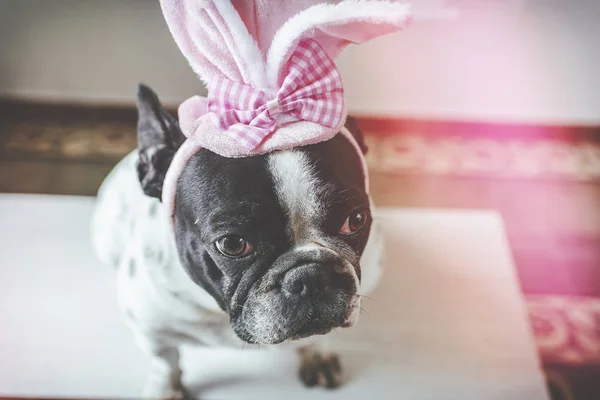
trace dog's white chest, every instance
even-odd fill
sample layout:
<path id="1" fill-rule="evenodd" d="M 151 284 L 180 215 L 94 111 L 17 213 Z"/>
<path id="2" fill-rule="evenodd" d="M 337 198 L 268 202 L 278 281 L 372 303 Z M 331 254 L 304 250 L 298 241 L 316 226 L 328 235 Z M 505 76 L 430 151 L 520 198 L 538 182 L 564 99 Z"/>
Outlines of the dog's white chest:
<path id="1" fill-rule="evenodd" d="M 139 185 L 135 171 L 137 155 L 132 153 L 119 163 L 107 178 L 99 191 L 98 202 L 92 225 L 92 239 L 99 257 L 106 263 L 115 267 L 117 275 L 119 302 L 130 324 L 143 335 L 162 336 L 185 341 L 197 341 L 210 345 L 241 345 L 230 326 L 227 314 L 220 309 L 212 297 L 188 278 L 179 260 L 171 229 L 163 208 L 159 201 L 144 195 Z"/>

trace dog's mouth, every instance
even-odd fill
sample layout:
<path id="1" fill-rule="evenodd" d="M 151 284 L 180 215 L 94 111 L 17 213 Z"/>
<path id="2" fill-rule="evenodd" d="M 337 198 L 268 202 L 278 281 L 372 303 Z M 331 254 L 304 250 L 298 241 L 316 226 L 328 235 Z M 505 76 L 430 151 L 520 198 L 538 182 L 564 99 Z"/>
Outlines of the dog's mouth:
<path id="1" fill-rule="evenodd" d="M 268 344 L 272 344 L 274 345 L 286 342 L 298 341 L 306 338 L 314 336 L 325 335 L 338 328 L 345 328 L 350 327 L 354 323 L 346 322 L 339 324 L 332 324 L 327 322 L 321 321 L 311 321 L 306 324 L 296 331 L 296 333 L 291 335 L 287 337 L 281 337 L 271 343 L 265 343 Z"/>
<path id="2" fill-rule="evenodd" d="M 350 302 L 350 308 L 348 312 L 346 312 L 343 318 L 333 318 L 323 317 L 311 319 L 297 331 L 297 333 L 289 338 L 290 341 L 303 339 L 311 336 L 328 334 L 335 329 L 340 328 L 347 328 L 353 326 L 357 318 L 360 307 L 358 303 L 358 296 L 354 301 Z"/>
<path id="3" fill-rule="evenodd" d="M 355 311 L 358 307 L 356 303 L 357 296 L 346 293 L 338 294 L 335 300 L 330 300 L 317 305 L 305 305 L 297 306 L 286 304 L 279 308 L 276 301 L 269 304 L 264 302 L 256 303 L 247 303 L 244 307 L 241 318 L 233 324 L 235 331 L 241 339 L 251 344 L 274 345 L 289 341 L 295 341 L 318 335 L 325 335 L 338 328 L 345 328 L 353 326 L 357 316 Z"/>
<path id="4" fill-rule="evenodd" d="M 293 341 L 302 339 L 313 336 L 320 335 L 324 335 L 330 332 L 334 329 L 339 327 L 343 327 L 343 324 L 338 325 L 334 325 L 311 321 L 303 327 L 294 335 L 287 339 L 289 341 Z"/>

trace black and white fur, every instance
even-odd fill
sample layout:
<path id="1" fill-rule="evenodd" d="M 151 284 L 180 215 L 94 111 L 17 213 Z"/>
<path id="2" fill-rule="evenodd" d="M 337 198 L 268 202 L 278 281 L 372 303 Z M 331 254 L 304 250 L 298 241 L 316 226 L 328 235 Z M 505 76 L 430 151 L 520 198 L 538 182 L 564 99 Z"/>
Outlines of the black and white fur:
<path id="1" fill-rule="evenodd" d="M 165 174 L 173 155 L 184 139 L 176 120 L 163 109 L 154 92 L 141 85 L 138 94 L 139 126 L 139 147 L 115 167 L 100 188 L 93 223 L 93 242 L 101 261 L 116 267 L 120 304 L 139 345 L 151 359 L 151 370 L 145 394 L 151 397 L 174 398 L 182 395 L 179 348 L 184 342 L 207 346 L 250 347 L 257 345 L 288 346 L 300 349 L 303 361 L 301 376 L 307 385 L 337 386 L 340 382 L 339 361 L 314 338 L 325 338 L 332 329 L 351 326 L 357 319 L 361 296 L 374 288 L 380 273 L 380 241 L 371 217 L 360 231 L 350 236 L 339 235 L 339 231 L 349 213 L 359 207 L 370 209 L 359 157 L 351 143 L 341 134 L 326 142 L 291 150 L 238 159 L 225 158 L 203 149 L 191 158 L 178 182 L 174 229 L 159 199 Z M 252 243 L 254 251 L 246 257 L 232 259 L 220 254 L 215 245 L 217 239 L 231 233 L 242 236 Z M 308 290 L 314 284 L 324 289 L 316 295 L 301 298 L 285 288 L 299 280 Z M 364 143 L 353 119 L 347 125 L 364 149 Z"/>

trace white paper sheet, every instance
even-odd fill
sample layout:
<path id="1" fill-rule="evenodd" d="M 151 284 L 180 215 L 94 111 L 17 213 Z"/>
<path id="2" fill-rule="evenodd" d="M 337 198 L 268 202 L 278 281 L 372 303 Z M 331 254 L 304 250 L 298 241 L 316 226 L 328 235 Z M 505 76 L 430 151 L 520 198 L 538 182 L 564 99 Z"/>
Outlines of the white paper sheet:
<path id="1" fill-rule="evenodd" d="M 547 397 L 516 276 L 500 218 L 494 212 L 481 212 L 380 209 L 376 216 L 382 221 L 387 244 L 386 271 L 380 288 L 362 304 L 365 310 L 357 327 L 340 332 L 335 342 L 350 380 L 340 390 L 305 389 L 296 377 L 298 362 L 294 354 L 269 351 L 234 351 L 187 349 L 184 353 L 185 382 L 190 389 L 204 399 L 374 399 L 541 400 Z M 99 264 L 92 254 L 88 231 L 93 198 L 56 196 L 0 195 L 0 395 L 104 397 L 138 397 L 145 375 L 145 359 L 136 347 L 117 309 L 113 271 Z"/>

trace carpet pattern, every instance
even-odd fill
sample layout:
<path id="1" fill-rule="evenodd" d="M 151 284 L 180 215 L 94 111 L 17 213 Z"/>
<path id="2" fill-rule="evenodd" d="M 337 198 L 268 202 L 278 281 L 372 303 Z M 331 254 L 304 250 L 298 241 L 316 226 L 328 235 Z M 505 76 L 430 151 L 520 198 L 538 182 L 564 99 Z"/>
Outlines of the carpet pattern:
<path id="1" fill-rule="evenodd" d="M 371 170 L 388 173 L 397 173 L 493 179 L 553 179 L 557 180 L 592 181 L 600 181 L 600 145 L 589 141 L 575 142 L 553 139 L 538 139 L 534 140 L 514 139 L 466 138 L 458 136 L 435 137 L 415 134 L 387 135 L 367 134 L 369 149 L 368 160 Z"/>
<path id="2" fill-rule="evenodd" d="M 529 295 L 527 299 L 530 319 L 540 355 L 543 360 L 549 363 L 572 364 L 595 364 L 600 365 L 600 298 L 584 297 L 573 297 L 550 295 Z"/>
<path id="3" fill-rule="evenodd" d="M 135 126 L 130 123 L 105 123 L 91 124 L 83 122 L 76 122 L 68 124 L 47 124 L 36 119 L 32 120 L 15 122 L 10 128 L 10 133 L 1 144 L 0 154 L 13 158 L 32 158 L 48 160 L 60 160 L 94 162 L 115 162 L 134 148 L 137 143 Z"/>

